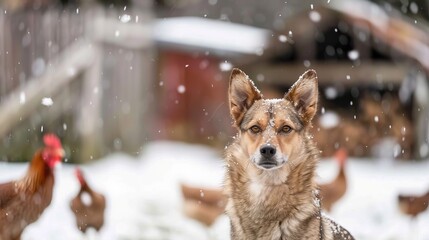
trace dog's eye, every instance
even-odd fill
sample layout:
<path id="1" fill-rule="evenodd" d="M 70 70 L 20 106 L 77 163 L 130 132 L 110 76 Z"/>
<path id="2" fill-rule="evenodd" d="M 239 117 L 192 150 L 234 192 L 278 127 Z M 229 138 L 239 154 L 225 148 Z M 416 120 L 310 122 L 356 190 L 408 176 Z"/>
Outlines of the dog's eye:
<path id="1" fill-rule="evenodd" d="M 255 133 L 260 133 L 262 131 L 261 128 L 255 125 L 251 127 L 250 130 L 252 133 L 257 134 Z"/>
<path id="2" fill-rule="evenodd" d="M 284 127 L 280 130 L 284 133 L 290 133 L 292 130 L 293 129 L 289 126 L 285 125 L 286 126 L 282 126 Z"/>

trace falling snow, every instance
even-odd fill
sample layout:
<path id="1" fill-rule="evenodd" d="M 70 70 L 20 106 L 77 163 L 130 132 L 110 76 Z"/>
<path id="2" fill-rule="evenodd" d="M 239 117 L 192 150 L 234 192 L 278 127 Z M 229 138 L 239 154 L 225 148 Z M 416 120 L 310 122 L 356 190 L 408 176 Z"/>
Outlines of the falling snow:
<path id="1" fill-rule="evenodd" d="M 226 61 L 222 62 L 219 65 L 220 70 L 225 72 L 226 71 L 230 71 L 232 68 L 233 67 L 232 64 Z"/>
<path id="2" fill-rule="evenodd" d="M 25 92 L 21 92 L 20 95 L 20 104 L 24 104 L 26 101 L 26 96 Z"/>
<path id="3" fill-rule="evenodd" d="M 127 14 L 122 14 L 124 15 L 120 16 L 120 21 L 124 23 L 128 23 L 131 19 L 131 16 Z"/>
<path id="4" fill-rule="evenodd" d="M 311 11 L 309 14 L 309 17 L 311 21 L 315 22 L 319 22 L 321 20 L 321 16 L 319 12 L 315 11 Z"/>
<path id="5" fill-rule="evenodd" d="M 417 4 L 415 2 L 411 2 L 410 5 L 410 10 L 413 14 L 417 14 L 419 9 Z"/>
<path id="6" fill-rule="evenodd" d="M 279 35 L 278 39 L 279 39 L 280 42 L 287 42 L 287 37 L 284 35 Z"/>
<path id="7" fill-rule="evenodd" d="M 356 50 L 351 50 L 353 51 L 349 51 L 348 54 L 348 58 L 351 60 L 357 60 L 359 57 L 359 52 Z"/>
<path id="8" fill-rule="evenodd" d="M 311 66 L 311 62 L 309 60 L 305 60 L 304 59 L 303 64 L 306 68 L 309 68 Z"/>
<path id="9" fill-rule="evenodd" d="M 374 122 L 379 122 L 379 117 L 378 116 L 374 116 Z"/>
<path id="10" fill-rule="evenodd" d="M 256 81 L 263 82 L 265 80 L 265 76 L 262 74 L 257 74 L 256 79 L 258 80 Z"/>
<path id="11" fill-rule="evenodd" d="M 41 102 L 42 105 L 48 106 L 52 106 L 54 102 L 53 102 L 52 98 L 48 97 L 44 97 Z"/>
<path id="12" fill-rule="evenodd" d="M 186 89 L 187 88 L 183 85 L 179 85 L 177 89 L 177 91 L 181 94 L 185 93 Z"/>
<path id="13" fill-rule="evenodd" d="M 325 95 L 327 99 L 333 99 L 337 98 L 338 94 L 338 92 L 336 88 L 332 87 L 326 87 L 325 90 Z"/>
<path id="14" fill-rule="evenodd" d="M 320 116 L 319 121 L 320 126 L 326 129 L 330 129 L 335 127 L 338 126 L 338 125 L 340 121 L 339 115 L 333 112 L 329 111 Z"/>

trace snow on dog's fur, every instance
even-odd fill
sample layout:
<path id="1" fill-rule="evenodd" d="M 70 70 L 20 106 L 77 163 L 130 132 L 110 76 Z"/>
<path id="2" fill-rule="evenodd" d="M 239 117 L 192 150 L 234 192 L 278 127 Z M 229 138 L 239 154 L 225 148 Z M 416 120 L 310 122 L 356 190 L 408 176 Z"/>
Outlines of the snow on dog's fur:
<path id="1" fill-rule="evenodd" d="M 318 187 L 315 180 L 315 170 L 318 159 L 318 152 L 309 133 L 311 126 L 311 121 L 317 111 L 318 91 L 317 75 L 313 69 L 305 72 L 285 95 L 283 99 L 263 99 L 261 94 L 245 73 L 238 69 L 234 69 L 230 77 L 229 94 L 230 112 L 238 132 L 236 139 L 226 150 L 226 157 L 227 170 L 225 186 L 225 193 L 228 197 L 227 213 L 231 221 L 231 239 L 286 239 L 290 240 L 299 239 L 354 239 L 346 230 L 327 218 L 321 213 L 318 195 Z"/>

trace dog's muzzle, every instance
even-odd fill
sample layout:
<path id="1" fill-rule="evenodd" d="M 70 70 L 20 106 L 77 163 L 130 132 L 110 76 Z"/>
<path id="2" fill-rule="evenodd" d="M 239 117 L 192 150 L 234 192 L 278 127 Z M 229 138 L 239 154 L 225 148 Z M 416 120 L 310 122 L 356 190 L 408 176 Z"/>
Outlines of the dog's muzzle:
<path id="1" fill-rule="evenodd" d="M 260 149 L 261 158 L 258 162 L 257 165 L 265 169 L 270 169 L 275 167 L 278 166 L 278 162 L 276 160 L 275 156 L 276 152 L 276 148 L 269 144 L 264 144 L 266 145 L 262 145 Z"/>

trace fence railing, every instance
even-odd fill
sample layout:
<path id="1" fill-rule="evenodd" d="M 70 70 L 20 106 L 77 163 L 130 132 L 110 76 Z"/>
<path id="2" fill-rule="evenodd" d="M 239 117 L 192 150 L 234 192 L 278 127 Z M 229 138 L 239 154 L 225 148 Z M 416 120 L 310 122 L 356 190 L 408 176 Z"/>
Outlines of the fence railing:
<path id="1" fill-rule="evenodd" d="M 152 55 L 152 40 L 150 28 L 150 12 L 124 12 L 99 8 L 77 9 L 67 11 L 56 9 L 52 9 L 45 12 L 30 11 L 0 14 L 0 38 L 0 139 L 10 138 L 14 136 L 14 129 L 23 125 L 34 132 L 25 134 L 39 134 L 39 129 L 43 127 L 44 114 L 68 115 L 72 117 L 72 123 L 76 132 L 71 134 L 77 136 L 75 149 L 79 149 L 76 161 L 85 161 L 98 157 L 111 150 L 122 150 L 132 153 L 138 152 L 145 136 L 141 123 L 148 121 L 147 116 L 149 102 L 147 98 L 151 99 L 151 82 L 153 78 Z M 61 104 L 52 107 L 53 111 L 43 111 L 42 100 L 54 96 L 61 100 Z M 37 121 L 25 121 L 38 114 Z M 61 97 L 65 89 L 68 91 L 67 98 Z M 60 121 L 56 125 L 64 125 Z M 70 107 L 64 108 L 64 103 Z M 65 130 L 64 135 L 68 134 Z"/>

